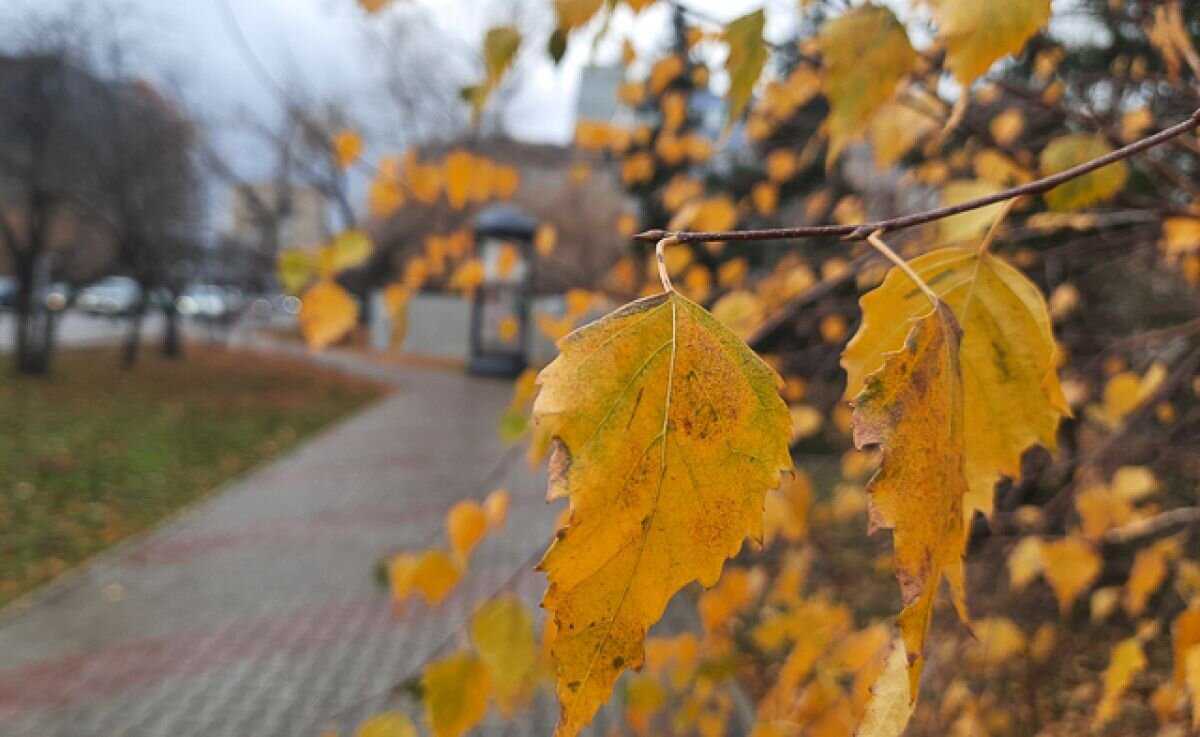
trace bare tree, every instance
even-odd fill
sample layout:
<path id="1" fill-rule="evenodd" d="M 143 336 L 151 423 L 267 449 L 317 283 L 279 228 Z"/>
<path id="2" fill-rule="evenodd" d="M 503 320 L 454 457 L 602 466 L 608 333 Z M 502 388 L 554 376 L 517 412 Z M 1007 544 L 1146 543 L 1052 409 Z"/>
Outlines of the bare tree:
<path id="1" fill-rule="evenodd" d="M 57 259 L 63 260 L 73 240 L 56 237 L 72 219 L 78 228 L 95 216 L 96 182 L 93 173 L 105 135 L 100 113 L 105 86 L 89 72 L 78 26 L 61 17 L 50 18 L 33 18 L 9 45 L 18 54 L 0 58 L 0 207 L 0 237 L 18 285 L 15 303 L 15 367 L 21 373 L 40 374 L 48 372 L 53 351 L 56 315 L 43 304 L 38 294 L 49 281 Z"/>

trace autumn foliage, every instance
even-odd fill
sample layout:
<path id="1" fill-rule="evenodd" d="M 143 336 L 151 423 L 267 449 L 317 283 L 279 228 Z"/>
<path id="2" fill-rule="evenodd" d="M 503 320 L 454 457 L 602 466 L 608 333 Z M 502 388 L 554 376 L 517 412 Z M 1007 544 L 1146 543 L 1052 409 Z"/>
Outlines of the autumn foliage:
<path id="1" fill-rule="evenodd" d="M 567 293 L 565 315 L 538 317 L 538 328 L 558 341 L 558 359 L 520 378 L 499 432 L 528 442 L 531 461 L 549 458 L 549 500 L 568 499 L 539 568 L 546 573 L 545 626 L 517 599 L 505 594 L 479 605 L 461 649 L 425 666 L 418 689 L 427 725 L 438 737 L 465 734 L 495 710 L 511 717 L 550 682 L 561 711 L 556 735 L 575 736 L 610 702 L 636 734 L 770 735 L 1076 734 L 1128 725 L 1138 733 L 1182 734 L 1200 722 L 1200 566 L 1195 561 L 1197 286 L 1200 280 L 1200 194 L 1196 186 L 1200 58 L 1192 42 L 1200 14 L 1180 2 L 1084 2 L 1127 38 L 1075 47 L 1050 33 L 1050 1 L 925 0 L 906 16 L 883 4 L 804 2 L 796 37 L 767 42 L 764 10 L 721 23 L 673 2 L 556 0 L 557 27 L 547 46 L 555 60 L 589 28 L 604 34 L 612 17 L 669 5 L 681 37 L 670 52 L 642 60 L 626 41 L 621 102 L 647 114 L 631 127 L 581 121 L 575 146 L 612 165 L 640 208 L 612 225 L 615 238 L 649 227 L 601 279 Z M 411 153 L 381 162 L 369 195 L 372 215 L 382 220 L 409 199 L 450 210 L 512 196 L 520 175 L 477 154 L 457 149 L 436 162 Z M 501 533 L 508 496 L 498 491 L 484 502 L 459 502 L 446 516 L 446 548 L 399 553 L 388 567 L 397 607 L 416 597 L 435 607 L 458 582 L 482 536 Z M 314 348 L 334 343 L 355 321 L 336 276 L 368 258 L 370 237 L 352 231 L 335 238 L 312 262 L 288 252 L 279 259 L 280 278 L 303 293 L 302 329 Z M 423 287 L 471 293 L 484 275 L 467 236 L 451 233 L 432 239 L 394 274 L 388 306 L 398 317 L 408 296 Z M 480 82 L 463 93 L 478 113 L 529 43 L 508 24 L 483 37 Z M 690 100 L 707 90 L 714 70 L 727 81 L 722 132 L 707 136 Z M 694 605 L 698 626 L 649 634 L 673 600 Z M 345 130 L 329 142 L 340 165 L 356 165 L 362 143 Z M 1159 318 L 1143 317 L 1135 289 L 1169 296 Z M 554 253 L 558 233 L 543 225 L 533 243 L 540 258 Z M 733 138 L 744 141 L 736 165 L 714 164 Z M 416 730 L 408 716 L 392 714 L 395 734 Z M 868 540 L 840 534 L 866 517 Z M 712 48 L 722 50 L 723 70 L 709 69 Z M 386 12 L 387 2 L 359 2 L 370 13 Z"/>

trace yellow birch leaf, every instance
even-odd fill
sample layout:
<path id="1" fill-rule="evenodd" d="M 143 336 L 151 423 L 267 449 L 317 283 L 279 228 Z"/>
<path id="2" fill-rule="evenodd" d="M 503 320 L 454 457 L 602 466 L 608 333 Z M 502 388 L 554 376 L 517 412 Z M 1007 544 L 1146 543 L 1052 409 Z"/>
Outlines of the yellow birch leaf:
<path id="1" fill-rule="evenodd" d="M 276 264 L 276 275 L 282 289 L 287 294 L 298 294 L 315 275 L 315 267 L 313 255 L 307 251 L 296 249 L 287 249 L 280 252 Z"/>
<path id="2" fill-rule="evenodd" d="M 374 716 L 362 723 L 355 732 L 355 737 L 420 737 L 417 729 L 410 718 L 402 712 L 394 711 L 389 711 Z"/>
<path id="3" fill-rule="evenodd" d="M 445 551 L 435 550 L 427 550 L 419 556 L 411 574 L 411 584 L 423 597 L 430 606 L 437 606 L 455 586 L 462 574 L 461 566 Z"/>
<path id="4" fill-rule="evenodd" d="M 773 151 L 768 154 L 765 161 L 765 167 L 768 178 L 773 182 L 780 184 L 784 183 L 793 178 L 797 170 L 798 159 L 796 153 L 790 149 L 782 148 Z"/>
<path id="5" fill-rule="evenodd" d="M 321 350 L 338 341 L 351 331 L 357 323 L 359 309 L 358 304 L 348 292 L 335 282 L 328 280 L 321 280 L 304 292 L 301 298 L 301 308 L 298 318 L 301 331 L 309 347 L 313 350 Z"/>
<path id="6" fill-rule="evenodd" d="M 346 168 L 355 162 L 362 153 L 362 140 L 358 133 L 352 130 L 344 129 L 335 133 L 331 143 L 335 161 L 338 167 Z"/>
<path id="7" fill-rule="evenodd" d="M 475 547 L 486 533 L 488 525 L 487 514 L 479 503 L 469 500 L 465 500 L 456 503 L 448 510 L 445 520 L 445 526 L 447 535 L 451 548 L 464 559 L 468 558 Z"/>
<path id="8" fill-rule="evenodd" d="M 824 74 L 823 88 L 831 107 L 825 126 L 830 140 L 827 162 L 835 161 L 846 145 L 858 137 L 874 114 L 891 98 L 900 82 L 914 70 L 918 57 L 911 45 L 904 27 L 889 9 L 868 3 L 851 9 L 842 15 L 823 24 L 818 37 Z"/>
<path id="9" fill-rule="evenodd" d="M 1128 165 L 1123 161 L 1119 161 L 1069 181 L 1047 192 L 1044 197 L 1051 210 L 1062 211 L 1081 209 L 1110 198 L 1124 187 L 1128 174 Z M 1048 176 L 1109 153 L 1111 149 L 1101 137 L 1086 133 L 1075 133 L 1061 136 L 1050 141 L 1040 155 L 1040 168 L 1043 176 Z"/>
<path id="10" fill-rule="evenodd" d="M 1070 609 L 1077 597 L 1088 589 L 1099 575 L 1102 564 L 1100 556 L 1088 542 L 1078 537 L 1067 537 L 1058 540 L 1042 541 L 1041 550 L 1044 566 L 1043 573 L 1054 592 L 1059 604 L 1060 612 L 1065 615 Z"/>
<path id="11" fill-rule="evenodd" d="M 483 281 L 485 274 L 485 268 L 479 259 L 472 258 L 460 264 L 451 277 L 449 284 L 451 288 L 459 290 L 465 293 L 473 292 Z"/>
<path id="12" fill-rule="evenodd" d="M 331 243 L 334 272 L 339 272 L 361 266 L 369 259 L 373 251 L 373 244 L 367 233 L 360 229 L 349 229 L 340 233 Z"/>
<path id="13" fill-rule="evenodd" d="M 1152 545 L 1137 551 L 1125 588 L 1124 607 L 1132 620 L 1138 618 L 1144 610 L 1148 598 L 1156 592 L 1165 580 L 1167 572 L 1167 559 L 1163 548 L 1157 545 Z"/>
<path id="14" fill-rule="evenodd" d="M 813 497 L 812 485 L 807 474 L 797 468 L 791 479 L 783 481 L 779 489 L 768 492 L 765 502 L 763 544 L 770 543 L 775 537 L 781 537 L 790 542 L 799 542 L 807 537 Z"/>
<path id="15" fill-rule="evenodd" d="M 558 22 L 558 28 L 565 32 L 568 32 L 586 24 L 596 15 L 604 5 L 604 0 L 554 0 L 554 6 Z"/>
<path id="16" fill-rule="evenodd" d="M 987 72 L 994 62 L 1005 56 L 1020 52 L 1026 41 L 1048 22 L 1051 12 L 1051 0 L 1011 0 L 1001 3 L 954 0 L 928 0 L 938 29 L 938 36 L 947 44 L 945 65 L 965 91 L 975 79 Z"/>
<path id="17" fill-rule="evenodd" d="M 762 215 L 770 215 L 774 213 L 778 205 L 779 193 L 778 187 L 770 182 L 763 181 L 755 184 L 752 189 L 751 194 L 751 199 L 756 211 Z"/>
<path id="18" fill-rule="evenodd" d="M 471 638 L 476 650 L 488 673 L 494 697 L 502 715 L 508 717 L 532 695 L 533 679 L 535 675 L 536 655 L 532 615 L 527 606 L 515 595 L 505 595 L 484 603 L 473 615 L 471 621 Z"/>
<path id="19" fill-rule="evenodd" d="M 979 240 L 995 220 L 1004 203 L 999 203 L 952 216 L 942 220 L 938 224 L 939 242 L 947 244 Z M 954 205 L 998 192 L 1002 187 L 992 181 L 978 180 L 956 180 L 946 183 L 942 188 L 940 202 L 942 206 Z"/>
<path id="20" fill-rule="evenodd" d="M 989 124 L 989 130 L 993 138 L 1002 146 L 1008 146 L 1015 142 L 1024 129 L 1024 116 L 1020 109 L 1015 107 L 1007 109 L 995 116 Z"/>
<path id="21" fill-rule="evenodd" d="M 792 434 L 791 439 L 793 443 L 816 434 L 823 425 L 824 418 L 820 411 L 813 407 L 806 405 L 799 405 L 789 409 L 792 423 Z"/>
<path id="22" fill-rule="evenodd" d="M 475 157 L 470 153 L 463 150 L 455 150 L 448 154 L 444 162 L 444 181 L 446 198 L 451 207 L 455 209 L 462 209 L 468 201 L 472 185 L 473 172 L 475 165 Z"/>
<path id="23" fill-rule="evenodd" d="M 387 286 L 383 292 L 384 303 L 387 314 L 391 322 L 390 346 L 398 350 L 403 344 L 407 331 L 408 319 L 408 307 L 411 291 L 405 284 L 394 283 Z"/>
<path id="24" fill-rule="evenodd" d="M 1010 588 L 1017 593 L 1021 591 L 1044 571 L 1044 560 L 1042 554 L 1042 543 L 1040 539 L 1031 535 L 1021 539 L 1010 553 L 1007 562 L 1010 574 Z"/>
<path id="25" fill-rule="evenodd" d="M 927 135 L 939 128 L 936 118 L 907 105 L 890 100 L 870 119 L 867 134 L 873 151 L 876 170 L 882 171 L 894 165 Z"/>
<path id="26" fill-rule="evenodd" d="M 1104 672 L 1103 679 L 1104 691 L 1094 717 L 1094 728 L 1098 729 L 1113 719 L 1119 712 L 1121 699 L 1136 674 L 1140 673 L 1147 665 L 1140 638 L 1135 636 L 1122 641 L 1112 648 L 1109 664 Z"/>
<path id="27" fill-rule="evenodd" d="M 894 565 L 904 607 L 897 623 L 907 652 L 912 700 L 918 693 L 926 637 L 939 584 L 944 575 L 950 586 L 955 607 L 963 621 L 967 621 L 964 585 L 963 561 L 966 539 L 962 500 L 968 488 L 964 467 L 964 426 L 962 374 L 959 361 L 960 330 L 951 310 L 940 301 L 930 313 L 914 321 L 901 350 L 886 355 L 883 367 L 866 378 L 866 385 L 854 400 L 853 437 L 856 448 L 881 447 L 881 466 L 870 482 L 869 534 L 879 529 L 893 529 Z"/>
<path id="28" fill-rule="evenodd" d="M 1186 663 L 1187 653 L 1196 646 L 1200 644 L 1200 605 L 1194 602 L 1189 607 L 1178 615 L 1172 625 L 1172 648 L 1174 664 L 1173 668 L 1173 678 L 1176 685 L 1181 688 L 1186 685 Z"/>
<path id="29" fill-rule="evenodd" d="M 414 577 L 418 561 L 418 556 L 412 553 L 399 553 L 389 560 L 387 565 L 389 586 L 393 601 L 400 606 L 410 595 L 414 587 Z"/>
<path id="30" fill-rule="evenodd" d="M 421 694 L 427 721 L 431 728 L 433 737 L 459 737 L 478 725 L 485 716 L 490 689 L 488 673 L 481 658 L 466 650 L 461 650 L 427 666 L 421 678 Z"/>
<path id="31" fill-rule="evenodd" d="M 871 687 L 871 697 L 867 704 L 865 713 L 854 737 L 901 737 L 913 713 L 915 702 L 908 675 L 908 659 L 902 639 L 895 639 L 882 673 Z"/>
<path id="32" fill-rule="evenodd" d="M 1193 646 L 1187 650 L 1184 659 L 1185 680 L 1186 688 L 1192 703 L 1192 726 L 1193 730 L 1200 728 L 1200 705 L 1200 646 Z"/>
<path id="33" fill-rule="evenodd" d="M 1120 603 L 1121 591 L 1120 587 L 1111 586 L 1098 589 L 1093 592 L 1089 600 L 1090 620 L 1097 623 L 1106 621 Z"/>
<path id="34" fill-rule="evenodd" d="M 519 249 L 511 243 L 502 243 L 497 251 L 496 262 L 496 267 L 497 275 L 502 279 L 510 277 L 513 273 L 520 259 Z"/>
<path id="35" fill-rule="evenodd" d="M 642 665 L 646 630 L 660 618 L 671 595 L 694 580 L 707 587 L 717 583 L 724 560 L 738 552 L 745 537 L 761 538 L 764 497 L 790 465 L 787 410 L 778 394 L 779 377 L 729 330 L 700 307 L 674 292 L 643 298 L 567 336 L 559 343 L 560 355 L 540 374 L 542 388 L 533 408 L 538 422 L 556 421 L 548 498 L 570 497 L 570 519 L 540 563 L 550 582 L 542 605 L 554 615 L 558 633 L 554 646 L 561 713 L 556 735 L 572 737 L 589 722 L 624 669 Z"/>
<path id="36" fill-rule="evenodd" d="M 973 622 L 972 631 L 976 638 L 977 646 L 970 651 L 969 656 L 975 661 L 988 666 L 1000 665 L 1021 655 L 1025 650 L 1027 641 L 1023 631 L 1010 619 L 1003 617 L 987 617 Z"/>
<path id="37" fill-rule="evenodd" d="M 1056 346 L 1047 309 L 1039 291 L 1024 275 L 997 257 L 971 249 L 948 248 L 932 252 L 911 260 L 910 265 L 954 312 L 963 331 L 960 359 L 963 366 L 966 458 L 966 468 L 970 491 L 963 513 L 970 515 L 975 508 L 990 515 L 994 485 L 1001 475 L 1019 479 L 1021 454 L 1030 446 L 1037 443 L 1054 450 L 1059 419 L 1070 414 L 1058 380 L 1055 362 Z M 883 354 L 901 348 L 909 319 L 928 311 L 928 300 L 901 271 L 891 269 L 880 287 L 861 298 L 863 322 L 841 358 L 848 375 L 847 397 L 862 388 L 863 378 L 883 364 Z"/>
<path id="38" fill-rule="evenodd" d="M 499 322 L 497 326 L 497 334 L 500 340 L 505 343 L 512 343 L 518 338 L 520 331 L 520 322 L 514 315 L 505 315 Z"/>
<path id="39" fill-rule="evenodd" d="M 729 77 L 727 125 L 737 120 L 748 102 L 768 57 L 768 51 L 763 39 L 763 32 L 765 24 L 765 13 L 760 9 L 736 19 L 727 25 L 724 31 L 724 38 L 730 49 L 725 66 Z"/>
<path id="40" fill-rule="evenodd" d="M 762 323 L 765 317 L 765 307 L 761 299 L 753 293 L 746 290 L 739 289 L 728 293 L 720 298 L 712 307 L 712 313 L 715 318 L 725 325 L 739 337 L 745 340 Z"/>
<path id="41" fill-rule="evenodd" d="M 486 517 L 489 530 L 496 531 L 503 529 L 506 523 L 508 511 L 511 500 L 511 494 L 505 489 L 501 488 L 493 491 L 486 496 L 483 503 L 483 507 Z"/>
<path id="42" fill-rule="evenodd" d="M 552 255 L 557 244 L 558 233 L 556 227 L 550 223 L 542 223 L 536 230 L 534 236 L 534 245 L 538 254 L 544 257 Z"/>
<path id="43" fill-rule="evenodd" d="M 1184 255 L 1200 252 L 1200 218 L 1190 217 L 1170 217 L 1163 220 L 1163 232 L 1159 244 L 1168 260 L 1173 261 Z"/>
<path id="44" fill-rule="evenodd" d="M 369 14 L 376 14 L 391 5 L 394 0 L 358 0 L 358 4 L 363 10 Z"/>
<path id="45" fill-rule="evenodd" d="M 491 171 L 492 181 L 492 188 L 497 198 L 503 200 L 510 200 L 520 188 L 521 180 L 520 173 L 516 168 L 506 165 L 498 165 L 493 167 Z"/>

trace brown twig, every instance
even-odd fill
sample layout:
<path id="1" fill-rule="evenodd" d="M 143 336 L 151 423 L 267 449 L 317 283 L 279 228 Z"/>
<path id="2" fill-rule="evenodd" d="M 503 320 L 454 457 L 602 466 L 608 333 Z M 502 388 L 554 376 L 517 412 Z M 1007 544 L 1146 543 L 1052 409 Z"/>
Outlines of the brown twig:
<path id="1" fill-rule="evenodd" d="M 939 220 L 1025 195 L 1037 195 L 1117 161 L 1133 156 L 1200 127 L 1200 109 L 1197 109 L 1185 120 L 1159 132 L 1092 160 L 1049 176 L 990 195 L 961 203 L 879 221 L 859 224 L 805 226 L 786 228 L 702 232 L 651 230 L 632 236 L 636 240 L 652 243 L 673 235 L 681 243 L 794 239 L 814 237 L 838 237 L 850 241 L 863 240 L 876 231 L 892 232 Z"/>
<path id="2" fill-rule="evenodd" d="M 1180 507 L 1161 513 L 1157 515 L 1113 528 L 1105 532 L 1103 536 L 1103 542 L 1113 544 L 1125 543 L 1140 538 L 1152 535 L 1177 525 L 1195 524 L 1200 521 L 1200 507 Z"/>

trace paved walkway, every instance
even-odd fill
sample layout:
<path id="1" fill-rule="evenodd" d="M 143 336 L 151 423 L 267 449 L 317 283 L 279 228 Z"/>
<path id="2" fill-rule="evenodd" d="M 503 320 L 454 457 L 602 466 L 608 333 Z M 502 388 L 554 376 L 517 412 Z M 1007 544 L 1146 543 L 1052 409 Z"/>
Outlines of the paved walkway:
<path id="1" fill-rule="evenodd" d="M 314 737 L 330 727 L 348 736 L 359 719 L 389 706 L 415 712 L 411 697 L 387 691 L 415 674 L 426 659 L 452 646 L 472 603 L 508 587 L 536 603 L 543 579 L 528 568 L 548 540 L 555 511 L 543 504 L 544 480 L 526 467 L 523 455 L 499 444 L 493 423 L 511 393 L 507 383 L 467 378 L 456 373 L 389 368 L 396 393 L 305 444 L 302 448 L 232 483 L 204 503 L 149 534 L 121 546 L 0 613 L 0 735 L 39 737 Z M 481 496 L 502 485 L 514 494 L 508 529 L 490 537 L 476 552 L 468 575 L 448 601 L 433 613 L 417 603 L 398 616 L 373 577 L 375 564 L 389 552 L 442 543 L 441 515 L 456 499 Z M 540 710 L 518 733 L 549 734 L 549 708 Z"/>

